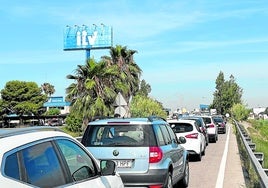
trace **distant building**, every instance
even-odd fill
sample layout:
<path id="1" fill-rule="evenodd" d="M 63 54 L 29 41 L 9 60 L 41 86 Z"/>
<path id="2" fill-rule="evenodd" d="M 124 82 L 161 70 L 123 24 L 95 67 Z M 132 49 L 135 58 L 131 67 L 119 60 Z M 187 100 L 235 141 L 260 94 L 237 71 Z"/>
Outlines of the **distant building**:
<path id="1" fill-rule="evenodd" d="M 258 108 L 253 108 L 253 113 L 256 115 L 258 115 L 266 110 L 266 108 L 264 107 L 256 107 Z"/>
<path id="2" fill-rule="evenodd" d="M 71 104 L 70 102 L 66 102 L 62 96 L 59 96 L 55 97 L 49 97 L 48 101 L 43 105 L 46 109 L 47 112 L 50 108 L 57 108 L 59 109 L 61 114 L 68 114 L 70 111 L 70 104 Z"/>

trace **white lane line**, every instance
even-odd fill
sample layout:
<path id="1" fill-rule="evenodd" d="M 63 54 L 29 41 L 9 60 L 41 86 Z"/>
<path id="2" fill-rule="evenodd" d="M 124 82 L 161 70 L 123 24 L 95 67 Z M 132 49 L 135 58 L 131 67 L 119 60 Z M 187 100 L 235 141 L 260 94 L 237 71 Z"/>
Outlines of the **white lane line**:
<path id="1" fill-rule="evenodd" d="M 228 132 L 226 141 L 224 150 L 223 155 L 221 161 L 220 168 L 218 172 L 217 180 L 216 185 L 215 187 L 218 188 L 222 188 L 223 186 L 224 177 L 226 164 L 228 151 L 229 143 L 230 131 L 230 127 L 228 124 Z"/>

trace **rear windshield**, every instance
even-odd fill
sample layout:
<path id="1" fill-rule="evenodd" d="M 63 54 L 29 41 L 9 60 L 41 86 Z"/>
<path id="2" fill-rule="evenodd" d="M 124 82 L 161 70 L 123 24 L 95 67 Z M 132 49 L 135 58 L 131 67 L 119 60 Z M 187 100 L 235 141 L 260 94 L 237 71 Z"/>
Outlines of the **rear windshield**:
<path id="1" fill-rule="evenodd" d="M 193 127 L 192 124 L 186 123 L 170 123 L 171 128 L 172 128 L 175 133 L 180 133 L 189 132 L 193 131 Z"/>
<path id="2" fill-rule="evenodd" d="M 216 123 L 222 123 L 223 121 L 223 119 L 221 118 L 213 118 Z"/>
<path id="3" fill-rule="evenodd" d="M 86 147 L 92 146 L 96 147 L 96 146 L 100 147 L 115 146 L 149 146 L 150 132 L 152 132 L 152 130 L 151 126 L 145 125 L 92 125 L 88 125 L 90 126 L 88 131 L 86 131 L 83 139 L 82 142 Z"/>
<path id="4" fill-rule="evenodd" d="M 212 122 L 211 123 L 211 118 L 209 117 L 202 117 L 206 125 L 207 124 L 211 124 Z"/>

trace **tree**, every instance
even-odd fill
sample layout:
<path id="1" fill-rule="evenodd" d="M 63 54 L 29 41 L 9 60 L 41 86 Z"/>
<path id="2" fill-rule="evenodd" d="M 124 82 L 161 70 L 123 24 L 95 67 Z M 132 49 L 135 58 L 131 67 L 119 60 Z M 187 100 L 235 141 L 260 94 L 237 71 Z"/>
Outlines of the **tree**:
<path id="1" fill-rule="evenodd" d="M 167 118 L 167 116 L 166 112 L 161 104 L 157 101 L 145 96 L 140 95 L 136 95 L 133 99 L 130 105 L 130 112 L 132 117 L 147 117 L 153 115 L 158 116 L 163 118 Z"/>
<path id="2" fill-rule="evenodd" d="M 60 113 L 60 109 L 56 108 L 50 108 L 49 110 L 44 113 L 44 115 L 60 115 L 61 111 Z"/>
<path id="3" fill-rule="evenodd" d="M 220 71 L 220 72 L 217 78 L 215 84 L 216 82 L 216 91 L 214 93 L 214 98 L 212 106 L 214 107 L 211 107 L 217 109 L 217 112 L 220 114 L 222 114 L 223 110 L 223 99 L 224 85 L 225 81 L 223 72 Z"/>
<path id="4" fill-rule="evenodd" d="M 75 81 L 66 89 L 67 98 L 71 99 L 72 105 L 71 111 L 75 114 L 83 114 L 82 116 L 84 121 L 83 125 L 86 126 L 89 120 L 95 116 L 105 116 L 111 113 L 111 107 L 115 97 L 116 97 L 115 89 L 116 85 L 112 78 L 119 74 L 117 70 L 114 66 L 107 67 L 106 61 L 101 61 L 98 63 L 93 59 L 88 59 L 85 65 L 78 65 L 75 71 L 75 75 L 67 75 L 67 78 Z"/>
<path id="5" fill-rule="evenodd" d="M 2 104 L 3 108 L 7 109 L 9 113 L 13 113 L 19 115 L 17 116 L 27 115 L 38 114 L 40 108 L 41 109 L 43 105 L 43 103 L 47 100 L 47 96 L 42 94 L 42 89 L 38 87 L 38 85 L 34 82 L 30 82 L 20 81 L 14 80 L 16 81 L 10 81 L 6 83 L 5 87 L 1 91 L 2 100 Z"/>
<path id="6" fill-rule="evenodd" d="M 250 110 L 248 109 L 246 109 L 246 107 L 240 103 L 236 103 L 238 104 L 234 104 L 231 109 L 231 114 L 233 118 L 239 121 L 244 120 L 246 120 L 247 119 L 250 112 Z"/>
<path id="7" fill-rule="evenodd" d="M 242 103 L 242 99 L 241 101 L 243 91 L 238 85 L 235 81 L 235 79 L 233 75 L 232 74 L 229 78 L 231 79 L 225 81 L 224 78 L 224 74 L 221 72 L 220 72 L 216 80 L 216 90 L 214 93 L 214 97 L 213 102 L 210 106 L 210 108 L 215 108 L 219 114 L 223 114 L 230 113 L 230 110 L 234 104 Z"/>
<path id="8" fill-rule="evenodd" d="M 145 80 L 142 80 L 141 82 L 139 91 L 137 93 L 138 95 L 147 96 L 148 96 L 148 95 L 151 91 L 151 86 L 148 84 L 147 84 Z"/>
<path id="9" fill-rule="evenodd" d="M 103 56 L 102 59 L 107 62 L 107 66 L 117 65 L 117 70 L 118 68 L 119 75 L 116 76 L 116 80 L 120 82 L 118 83 L 124 83 L 120 86 L 122 87 L 117 88 L 116 93 L 121 92 L 124 97 L 128 100 L 132 96 L 139 90 L 140 78 L 142 71 L 139 66 L 135 63 L 134 58 L 134 54 L 138 52 L 134 50 L 128 50 L 126 46 L 116 45 L 117 46 L 111 48 L 110 51 L 110 57 L 106 56 Z"/>
<path id="10" fill-rule="evenodd" d="M 117 46 L 114 48 L 112 47 L 110 51 L 111 57 L 107 56 L 103 56 L 100 62 L 97 62 L 93 59 L 88 59 L 85 65 L 78 65 L 74 75 L 67 75 L 67 78 L 75 81 L 66 90 L 67 95 L 66 99 L 72 103 L 72 107 L 71 111 L 74 113 L 78 113 L 83 114 L 83 130 L 90 119 L 96 116 L 107 116 L 114 113 L 114 108 L 113 104 L 118 92 L 121 92 L 122 94 L 127 100 L 138 91 L 139 87 L 141 70 L 133 60 L 133 54 L 137 52 L 135 50 L 127 50 L 127 47 Z"/>
<path id="11" fill-rule="evenodd" d="M 50 96 L 54 94 L 55 92 L 54 86 L 48 83 L 45 83 L 41 85 L 43 91 L 46 95 Z"/>

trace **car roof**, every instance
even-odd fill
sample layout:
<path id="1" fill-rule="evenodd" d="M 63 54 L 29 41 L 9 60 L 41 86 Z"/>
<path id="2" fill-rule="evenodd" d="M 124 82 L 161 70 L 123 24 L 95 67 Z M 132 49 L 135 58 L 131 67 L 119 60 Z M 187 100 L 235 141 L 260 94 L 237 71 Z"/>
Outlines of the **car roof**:
<path id="1" fill-rule="evenodd" d="M 183 119 L 173 119 L 171 120 L 166 121 L 169 123 L 186 123 L 195 124 L 195 120 Z"/>
<path id="2" fill-rule="evenodd" d="M 140 124 L 148 124 L 148 125 L 153 123 L 154 124 L 163 124 L 163 122 L 167 122 L 162 118 L 154 116 L 151 116 L 147 118 L 143 117 L 144 118 L 116 118 L 100 119 L 94 120 L 96 121 L 89 122 L 89 125 L 96 125 L 113 124 L 120 124 L 124 125 L 125 124 L 129 125 Z"/>
<path id="3" fill-rule="evenodd" d="M 67 137 L 75 140 L 73 137 L 63 132 L 59 129 L 46 126 L 46 127 L 39 126 L 41 127 L 37 127 L 17 128 L 4 128 L 0 129 L 0 156 L 4 153 L 8 151 L 26 144 L 45 139 L 59 137 Z"/>

